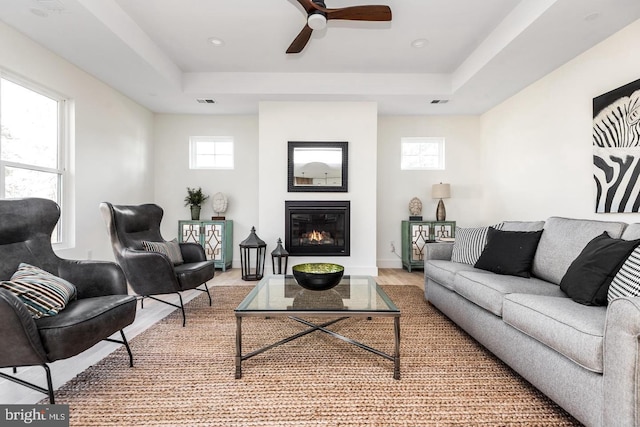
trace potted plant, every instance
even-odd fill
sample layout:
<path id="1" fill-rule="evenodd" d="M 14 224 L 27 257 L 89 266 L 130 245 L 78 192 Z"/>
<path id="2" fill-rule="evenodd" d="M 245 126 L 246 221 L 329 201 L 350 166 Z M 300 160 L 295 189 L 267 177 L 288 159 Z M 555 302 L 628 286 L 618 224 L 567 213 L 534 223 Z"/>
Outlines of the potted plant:
<path id="1" fill-rule="evenodd" d="M 190 206 L 191 212 L 191 216 L 192 220 L 199 220 L 200 216 L 201 205 L 210 197 L 203 193 L 201 187 L 193 188 L 187 187 L 188 195 L 184 198 L 185 206 Z"/>

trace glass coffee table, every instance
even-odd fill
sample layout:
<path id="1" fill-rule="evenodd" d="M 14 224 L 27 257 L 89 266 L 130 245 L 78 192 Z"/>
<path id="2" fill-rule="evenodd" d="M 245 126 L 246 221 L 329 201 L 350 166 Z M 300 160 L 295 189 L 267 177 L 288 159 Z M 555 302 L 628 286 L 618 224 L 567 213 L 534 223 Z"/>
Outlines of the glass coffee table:
<path id="1" fill-rule="evenodd" d="M 242 362 L 277 346 L 284 344 L 313 332 L 320 331 L 394 362 L 394 379 L 400 379 L 400 311 L 371 276 L 344 276 L 339 284 L 330 290 L 320 291 L 307 290 L 298 285 L 293 276 L 276 275 L 264 277 L 239 305 L 235 310 L 236 320 L 236 338 L 235 379 L 242 378 Z M 393 356 L 327 329 L 330 325 L 351 317 L 392 317 L 394 321 L 394 332 L 395 342 Z M 259 349 L 246 354 L 242 354 L 242 321 L 243 317 L 261 317 L 266 318 L 285 317 L 310 327 L 305 330 Z M 301 317 L 324 318 L 332 319 L 318 325 Z"/>

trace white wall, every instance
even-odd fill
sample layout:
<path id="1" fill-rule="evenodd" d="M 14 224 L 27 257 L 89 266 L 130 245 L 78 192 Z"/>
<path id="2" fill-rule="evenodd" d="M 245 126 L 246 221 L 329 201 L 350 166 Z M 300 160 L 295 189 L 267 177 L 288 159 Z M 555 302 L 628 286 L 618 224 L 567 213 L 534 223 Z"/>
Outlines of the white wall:
<path id="1" fill-rule="evenodd" d="M 259 176 L 258 181 L 259 219 L 256 225 L 257 233 L 268 245 L 267 253 L 274 249 L 277 239 L 284 237 L 284 200 L 351 200 L 351 245 L 349 257 L 290 257 L 289 265 L 305 262 L 329 261 L 344 265 L 346 274 L 360 274 L 377 275 L 376 252 L 377 195 L 376 191 L 377 137 L 377 104 L 369 102 L 262 102 L 259 108 Z M 348 193 L 287 193 L 287 141 L 349 141 Z M 271 270 L 271 263 L 268 259 L 266 272 Z"/>
<path id="2" fill-rule="evenodd" d="M 59 252 L 64 257 L 79 258 L 114 259 L 98 206 L 102 200 L 126 205 L 153 201 L 166 208 L 162 231 L 168 239 L 177 235 L 177 220 L 189 218 L 189 210 L 182 205 L 187 186 L 202 186 L 206 193 L 224 192 L 229 198 L 227 217 L 234 220 L 234 266 L 239 266 L 238 245 L 254 224 L 271 251 L 284 230 L 284 199 L 339 199 L 352 200 L 352 257 L 332 259 L 347 265 L 351 273 L 375 274 L 376 267 L 400 267 L 400 260 L 388 250 L 392 240 L 400 253 L 400 221 L 408 216 L 408 202 L 414 195 L 422 199 L 424 219 L 433 219 L 436 202 L 430 198 L 430 184 L 442 181 L 452 184 L 452 198 L 446 200 L 447 218 L 465 227 L 512 219 L 544 219 L 552 215 L 640 222 L 640 214 L 595 214 L 591 140 L 592 98 L 639 78 L 640 56 L 635 54 L 640 36 L 640 21 L 636 22 L 479 117 L 378 117 L 374 103 L 262 103 L 259 116 L 195 116 L 155 115 L 91 76 L 0 22 L 0 67 L 70 97 L 75 110 L 72 182 L 76 197 L 64 213 L 72 212 L 76 225 L 76 247 Z M 286 193 L 286 141 L 305 140 L 348 140 L 350 145 L 349 193 Z M 197 135 L 232 135 L 236 142 L 236 169 L 232 171 L 189 171 L 188 166 L 188 136 Z M 441 172 L 399 171 L 399 145 L 401 136 L 445 136 L 447 169 Z M 203 207 L 202 219 L 213 215 L 210 202 Z"/>
<path id="3" fill-rule="evenodd" d="M 378 267 L 387 268 L 401 268 L 401 221 L 409 218 L 409 201 L 416 196 L 422 201 L 423 207 L 422 215 L 424 220 L 435 220 L 435 213 L 438 200 L 431 199 L 431 185 L 441 182 L 451 183 L 451 198 L 444 200 L 448 220 L 454 221 L 461 226 L 472 226 L 485 223 L 485 219 L 478 214 L 483 203 L 483 190 L 481 180 L 479 131 L 480 123 L 478 116 L 383 116 L 378 119 L 378 175 L 377 190 L 378 194 L 377 249 Z M 401 145 L 401 137 L 445 137 L 445 171 L 409 171 L 400 169 Z M 391 241 L 395 246 L 396 254 L 390 252 Z"/>
<path id="4" fill-rule="evenodd" d="M 189 208 L 184 206 L 184 199 L 187 194 L 186 187 L 202 187 L 204 193 L 210 196 L 218 192 L 224 193 L 228 199 L 228 207 L 224 217 L 234 221 L 234 246 L 233 267 L 239 267 L 239 242 L 246 238 L 252 225 L 258 225 L 258 116 L 167 115 L 159 114 L 155 118 L 154 194 L 150 194 L 147 202 L 154 202 L 163 207 L 165 212 L 162 224 L 163 237 L 169 240 L 178 236 L 178 221 L 191 219 Z M 231 170 L 189 170 L 189 136 L 232 136 L 234 140 L 234 154 L 235 168 Z M 214 214 L 210 198 L 202 207 L 200 219 L 210 219 Z"/>
<path id="5" fill-rule="evenodd" d="M 68 97 L 74 105 L 75 117 L 72 130 L 74 144 L 71 148 L 72 160 L 70 167 L 71 180 L 66 183 L 73 192 L 73 198 L 64 208 L 64 214 L 72 214 L 75 222 L 75 247 L 57 252 L 61 257 L 83 259 L 90 255 L 95 259 L 113 260 L 113 254 L 105 226 L 98 207 L 101 201 L 138 202 L 153 193 L 152 144 L 153 117 L 152 113 L 83 71 L 0 22 L 0 67 Z"/>
<path id="6" fill-rule="evenodd" d="M 640 20 L 632 24 L 481 116 L 481 132 L 486 209 L 482 216 L 491 221 L 514 219 L 527 220 L 545 219 L 552 215 L 632 222 L 640 222 L 640 214 L 595 214 L 595 189 L 592 166 L 592 98 L 640 78 L 640 57 L 637 53 L 640 36 Z"/>

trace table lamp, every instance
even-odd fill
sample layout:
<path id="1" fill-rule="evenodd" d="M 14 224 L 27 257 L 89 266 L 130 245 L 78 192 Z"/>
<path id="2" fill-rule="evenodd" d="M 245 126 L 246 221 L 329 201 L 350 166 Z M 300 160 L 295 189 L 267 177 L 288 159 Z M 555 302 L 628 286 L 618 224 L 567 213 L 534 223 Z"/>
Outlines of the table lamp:
<path id="1" fill-rule="evenodd" d="M 450 184 L 438 183 L 440 184 L 432 184 L 432 199 L 440 199 L 437 206 L 436 213 L 436 221 L 445 221 L 446 217 L 446 213 L 445 206 L 442 199 L 446 198 L 450 198 Z"/>

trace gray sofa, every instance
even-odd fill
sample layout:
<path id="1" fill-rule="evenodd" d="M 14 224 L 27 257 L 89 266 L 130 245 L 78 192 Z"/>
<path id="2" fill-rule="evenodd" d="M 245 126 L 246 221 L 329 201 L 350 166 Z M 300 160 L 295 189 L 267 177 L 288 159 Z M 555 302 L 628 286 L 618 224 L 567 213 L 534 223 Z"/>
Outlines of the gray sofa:
<path id="1" fill-rule="evenodd" d="M 575 302 L 561 291 L 559 284 L 572 261 L 577 257 L 588 242 L 605 231 L 613 238 L 629 240 L 640 238 L 640 224 L 550 217 L 546 222 L 504 222 L 501 230 L 516 231 L 532 231 L 543 229 L 533 262 L 531 278 L 502 275 L 475 268 L 471 265 L 450 261 L 454 243 L 433 243 L 426 246 L 424 270 L 426 299 L 505 363 L 581 422 L 589 426 L 635 426 L 640 424 L 639 388 L 640 380 L 640 298 L 621 298 L 613 300 L 607 307 L 587 306 Z"/>

